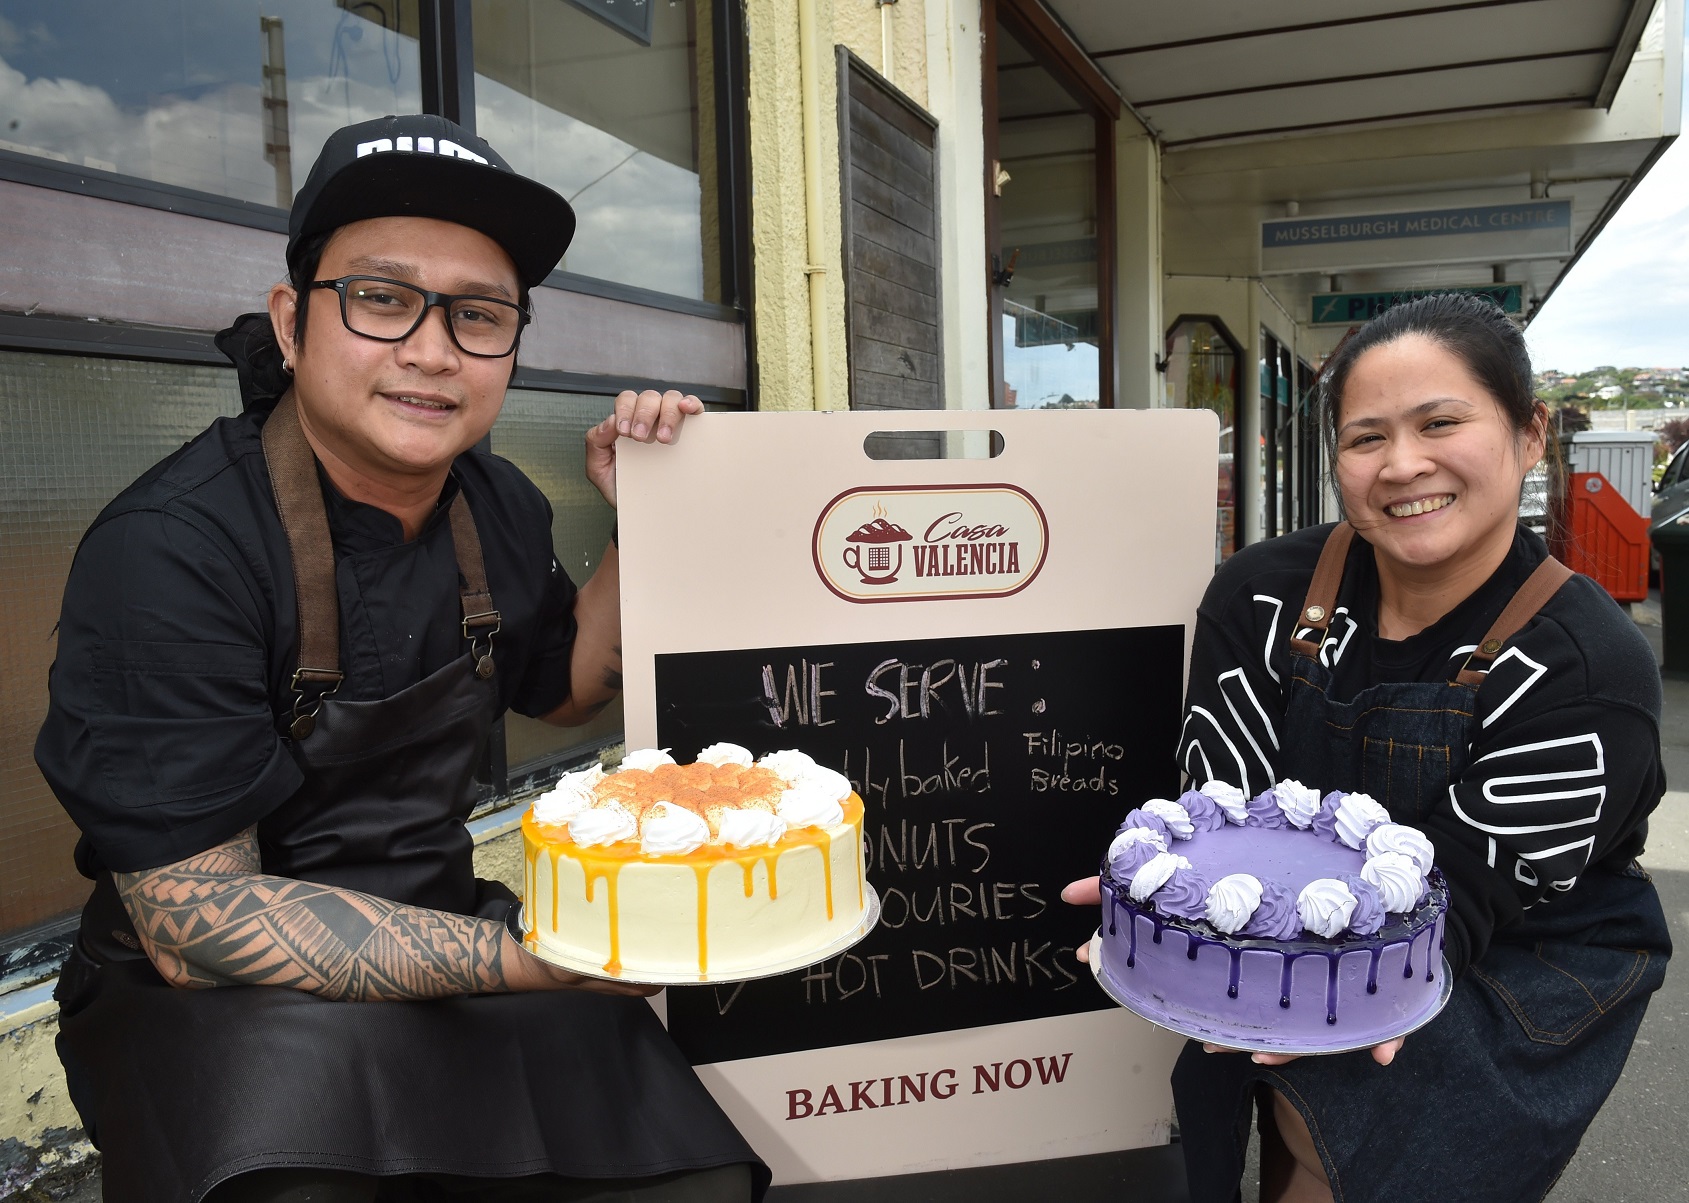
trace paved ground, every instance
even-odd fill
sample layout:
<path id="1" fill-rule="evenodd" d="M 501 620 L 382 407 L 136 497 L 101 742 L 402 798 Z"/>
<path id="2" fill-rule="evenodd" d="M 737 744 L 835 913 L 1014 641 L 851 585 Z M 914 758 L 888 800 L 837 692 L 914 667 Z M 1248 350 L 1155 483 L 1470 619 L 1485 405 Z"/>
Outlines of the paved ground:
<path id="1" fill-rule="evenodd" d="M 1682 1113 L 1689 1107 L 1689 680 L 1666 680 L 1662 741 L 1669 788 L 1652 822 L 1645 863 L 1658 885 L 1680 957 L 1662 990 L 1654 998 L 1624 1074 L 1547 1203 L 1689 1203 L 1689 1128 Z M 33 1198 L 61 1203 L 101 1203 L 98 1175 L 65 1193 L 38 1193 Z M 1637 607 L 1638 624 L 1660 655 L 1657 602 Z M 1251 1187 L 1245 1190 L 1244 1203 L 1258 1203 Z"/>

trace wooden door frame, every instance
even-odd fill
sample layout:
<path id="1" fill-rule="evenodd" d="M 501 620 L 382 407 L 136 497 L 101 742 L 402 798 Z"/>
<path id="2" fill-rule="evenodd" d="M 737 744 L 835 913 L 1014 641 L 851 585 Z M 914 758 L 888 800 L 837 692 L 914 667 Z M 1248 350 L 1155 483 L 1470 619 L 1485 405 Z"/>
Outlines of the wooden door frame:
<path id="1" fill-rule="evenodd" d="M 987 333 L 990 363 L 990 408 L 1002 408 L 1004 349 L 999 332 L 1002 290 L 995 280 L 997 250 L 1001 243 L 1001 225 L 995 189 L 998 164 L 998 23 L 1005 25 L 1044 69 L 1048 70 L 1093 117 L 1095 124 L 1095 151 L 1097 196 L 1099 408 L 1115 407 L 1115 319 L 1117 283 L 1115 126 L 1123 105 L 1116 89 L 1055 17 L 1037 0 L 981 0 L 985 231 L 987 247 L 984 271 L 988 308 Z"/>

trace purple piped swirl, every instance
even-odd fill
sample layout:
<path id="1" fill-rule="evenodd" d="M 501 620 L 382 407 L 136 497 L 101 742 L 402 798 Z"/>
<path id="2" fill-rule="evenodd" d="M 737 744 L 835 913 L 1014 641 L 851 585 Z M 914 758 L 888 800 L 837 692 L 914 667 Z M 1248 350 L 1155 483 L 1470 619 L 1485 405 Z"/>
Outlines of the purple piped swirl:
<path id="1" fill-rule="evenodd" d="M 1323 798 L 1321 807 L 1312 821 L 1311 828 L 1314 832 L 1333 842 L 1337 842 L 1339 838 L 1336 827 L 1336 817 L 1338 809 L 1345 795 L 1343 791 L 1331 791 Z"/>
<path id="2" fill-rule="evenodd" d="M 1124 828 L 1110 845 L 1106 862 L 1109 871 L 1115 880 L 1123 884 L 1129 883 L 1136 871 L 1157 854 L 1166 850 L 1166 840 L 1150 828 Z M 1144 837 L 1132 838 L 1128 832 L 1145 832 Z"/>
<path id="3" fill-rule="evenodd" d="M 1254 914 L 1241 930 L 1242 936 L 1286 940 L 1301 937 L 1303 929 L 1295 895 L 1277 882 L 1263 882 L 1262 899 Z"/>
<path id="4" fill-rule="evenodd" d="M 1384 924 L 1386 913 L 1380 893 L 1374 885 L 1357 875 L 1340 874 L 1337 879 L 1342 881 L 1356 898 L 1356 906 L 1351 917 L 1349 928 L 1355 935 L 1366 936 L 1376 933 Z"/>
<path id="5" fill-rule="evenodd" d="M 1207 832 L 1217 830 L 1225 825 L 1225 815 L 1214 800 L 1197 790 L 1192 789 L 1185 792 L 1175 801 L 1185 808 L 1196 831 Z"/>
<path id="6" fill-rule="evenodd" d="M 1276 829 L 1289 827 L 1288 822 L 1273 790 L 1269 788 L 1248 801 L 1246 805 L 1247 815 L 1245 826 Z M 1295 911 L 1294 898 L 1291 898 L 1291 912 Z"/>
<path id="7" fill-rule="evenodd" d="M 1161 818 L 1139 808 L 1130 812 L 1118 830 L 1117 835 L 1129 828 L 1144 828 L 1155 832 L 1169 848 L 1172 844 L 1173 837 L 1166 824 Z"/>
<path id="8" fill-rule="evenodd" d="M 1157 911 L 1167 915 L 1188 920 L 1200 920 L 1206 918 L 1206 900 L 1212 883 L 1195 869 L 1177 868 L 1164 885 L 1151 896 Z"/>

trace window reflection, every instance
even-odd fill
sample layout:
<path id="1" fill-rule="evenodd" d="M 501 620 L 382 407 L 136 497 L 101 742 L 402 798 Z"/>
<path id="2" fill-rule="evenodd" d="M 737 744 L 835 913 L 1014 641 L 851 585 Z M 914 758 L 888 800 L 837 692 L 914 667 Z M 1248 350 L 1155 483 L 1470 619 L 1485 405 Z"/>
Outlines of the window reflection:
<path id="1" fill-rule="evenodd" d="M 286 207 L 330 132 L 348 123 L 420 108 L 416 0 L 12 0 L 0 9 L 0 148 L 244 200 Z"/>
<path id="2" fill-rule="evenodd" d="M 561 269 L 695 299 L 721 301 L 709 3 L 702 0 L 475 0 L 473 13 L 477 129 L 518 170 L 551 186 L 571 201 L 580 220 L 575 240 Z"/>
<path id="3" fill-rule="evenodd" d="M 999 329 L 1003 354 L 1003 406 L 1019 408 L 1096 408 L 1100 401 L 1096 118 L 1002 26 L 998 26 L 998 153 L 1002 171 L 999 216 L 1000 259 L 1014 276 L 1004 289 Z"/>
<path id="4" fill-rule="evenodd" d="M 1185 318 L 1176 323 L 1167 338 L 1166 378 L 1170 407 L 1213 410 L 1220 418 L 1215 560 L 1219 564 L 1237 550 L 1236 433 L 1239 350 L 1222 327 L 1203 319 Z"/>

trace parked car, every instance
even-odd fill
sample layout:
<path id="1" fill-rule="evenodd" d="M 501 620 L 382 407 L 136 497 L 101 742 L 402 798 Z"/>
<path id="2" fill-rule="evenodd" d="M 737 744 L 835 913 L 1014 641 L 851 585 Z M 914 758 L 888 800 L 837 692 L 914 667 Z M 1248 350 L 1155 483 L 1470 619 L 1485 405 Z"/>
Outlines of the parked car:
<path id="1" fill-rule="evenodd" d="M 1671 457 L 1655 485 L 1651 511 L 1650 532 L 1659 527 L 1689 517 L 1689 442 L 1685 442 Z M 1656 575 L 1659 569 L 1658 554 L 1651 551 L 1651 568 Z"/>

